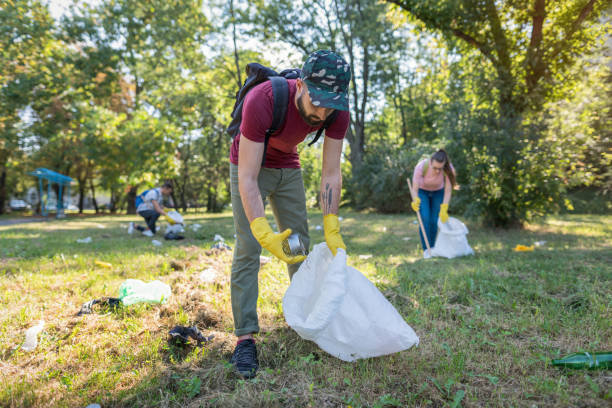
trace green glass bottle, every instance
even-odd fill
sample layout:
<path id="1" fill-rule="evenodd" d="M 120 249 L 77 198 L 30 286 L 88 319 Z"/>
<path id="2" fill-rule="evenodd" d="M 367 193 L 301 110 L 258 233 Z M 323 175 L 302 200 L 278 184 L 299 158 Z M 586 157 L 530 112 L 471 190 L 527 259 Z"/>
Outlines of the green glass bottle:
<path id="1" fill-rule="evenodd" d="M 561 359 L 552 360 L 552 365 L 562 367 L 576 369 L 612 369 L 612 352 L 600 352 L 594 353 L 582 352 L 573 354 L 572 354 Z"/>

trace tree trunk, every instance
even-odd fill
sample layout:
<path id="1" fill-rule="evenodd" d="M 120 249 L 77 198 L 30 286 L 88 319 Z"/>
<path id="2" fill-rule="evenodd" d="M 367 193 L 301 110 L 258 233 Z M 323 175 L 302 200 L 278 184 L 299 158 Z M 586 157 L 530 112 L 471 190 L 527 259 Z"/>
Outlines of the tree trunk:
<path id="1" fill-rule="evenodd" d="M 233 0 L 229 0 L 229 6 L 231 18 L 232 30 L 232 34 L 234 50 L 234 55 L 237 75 L 237 79 L 238 89 L 242 87 L 241 73 L 239 57 L 237 46 L 236 22 L 235 18 L 235 14 L 233 4 Z"/>
<path id="2" fill-rule="evenodd" d="M 133 186 L 131 186 L 127 194 L 127 213 L 130 214 L 136 214 L 135 200 L 137 195 L 137 187 Z"/>
<path id="3" fill-rule="evenodd" d="M 117 207 L 116 203 L 117 199 L 118 196 L 114 190 L 111 190 L 111 194 L 110 201 L 109 209 L 111 213 L 111 214 L 115 214 L 117 211 Z"/>
<path id="4" fill-rule="evenodd" d="M 0 214 L 4 214 L 5 210 L 6 200 L 6 177 L 7 173 L 6 170 L 6 166 L 3 165 L 2 168 L 0 175 Z"/>
<path id="5" fill-rule="evenodd" d="M 87 182 L 84 180 L 80 180 L 79 178 L 78 182 L 79 186 L 78 185 L 79 193 L 79 214 L 82 214 L 84 209 L 84 202 L 86 186 L 85 183 Z"/>
<path id="6" fill-rule="evenodd" d="M 93 182 L 94 181 L 90 179 L 90 187 L 92 195 L 92 202 L 93 204 L 95 209 L 95 213 L 98 214 L 99 212 L 99 207 L 98 207 L 96 198 L 95 194 L 95 190 Z"/>

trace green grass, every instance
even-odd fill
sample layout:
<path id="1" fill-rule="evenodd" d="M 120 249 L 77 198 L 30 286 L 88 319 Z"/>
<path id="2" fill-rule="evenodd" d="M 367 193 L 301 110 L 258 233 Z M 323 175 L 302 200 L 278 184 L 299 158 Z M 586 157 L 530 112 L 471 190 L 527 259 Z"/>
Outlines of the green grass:
<path id="1" fill-rule="evenodd" d="M 610 371 L 563 371 L 549 365 L 551 359 L 579 350 L 612 350 L 612 216 L 566 215 L 519 230 L 503 231 L 470 226 L 469 240 L 477 255 L 458 259 L 422 259 L 413 215 L 378 215 L 342 211 L 342 230 L 351 263 L 377 285 L 419 335 L 419 347 L 389 356 L 346 363 L 326 354 L 313 343 L 301 339 L 285 323 L 280 304 L 289 283 L 284 265 L 275 260 L 261 267 L 259 312 L 262 331 L 258 337 L 261 371 L 253 381 L 237 379 L 228 363 L 234 344 L 229 285 L 231 254 L 209 250 L 215 234 L 223 235 L 233 247 L 232 213 L 187 216 L 188 221 L 204 225 L 197 233 L 188 229 L 186 241 L 164 242 L 162 247 L 153 247 L 150 238 L 128 236 L 124 227 L 137 217 L 117 216 L 74 218 L 58 221 L 0 226 L 0 407 L 82 407 L 95 401 L 105 407 L 243 407 L 308 406 L 312 407 L 497 406 L 609 406 L 612 402 L 612 379 Z M 173 296 L 165 305 L 140 305 L 78 317 L 74 316 L 84 302 L 103 296 L 117 296 L 120 283 L 129 278 L 146 280 L 159 279 L 172 286 Z M 206 334 L 216 334 L 213 341 L 201 348 L 180 349 L 167 344 L 168 330 L 178 324 L 196 324 Z M 19 348 L 26 329 L 41 319 L 46 321 L 37 349 L 29 354 Z M 322 223 L 321 214 L 311 213 L 310 224 L 313 243 L 323 241 L 323 235 L 313 227 Z M 544 240 L 548 243 L 532 252 L 512 252 L 514 246 Z M 198 279 L 199 272 L 211 266 L 218 272 L 215 282 L 204 283 Z M 92 244 L 76 244 L 76 239 L 92 236 Z M 112 263 L 110 270 L 96 265 L 96 260 Z"/>

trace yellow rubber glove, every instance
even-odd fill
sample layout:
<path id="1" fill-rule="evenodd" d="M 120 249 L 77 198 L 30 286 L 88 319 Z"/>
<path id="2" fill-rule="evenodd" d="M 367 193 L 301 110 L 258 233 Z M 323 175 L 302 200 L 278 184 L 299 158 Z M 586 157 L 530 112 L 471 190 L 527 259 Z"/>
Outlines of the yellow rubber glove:
<path id="1" fill-rule="evenodd" d="M 174 225 L 176 223 L 174 219 L 168 215 L 167 214 L 164 216 L 168 223 L 172 225 Z"/>
<path id="2" fill-rule="evenodd" d="M 439 217 L 442 223 L 446 223 L 448 220 L 448 204 L 441 204 L 440 207 Z"/>
<path id="3" fill-rule="evenodd" d="M 340 228 L 338 216 L 334 214 L 329 214 L 324 217 L 323 222 L 325 239 L 328 247 L 331 251 L 335 257 L 338 248 L 343 248 L 346 252 L 346 247 L 340 234 Z"/>
<path id="4" fill-rule="evenodd" d="M 290 264 L 301 262 L 307 257 L 302 255 L 296 256 L 289 256 L 285 254 L 282 248 L 282 243 L 292 233 L 292 229 L 287 229 L 281 233 L 274 233 L 265 217 L 258 217 L 253 220 L 250 225 L 253 234 L 262 247 L 267 249 L 271 253 L 278 258 Z"/>
<path id="5" fill-rule="evenodd" d="M 416 212 L 418 212 L 420 208 L 420 204 L 421 202 L 420 198 L 416 197 L 411 203 L 411 205 L 412 209 Z"/>

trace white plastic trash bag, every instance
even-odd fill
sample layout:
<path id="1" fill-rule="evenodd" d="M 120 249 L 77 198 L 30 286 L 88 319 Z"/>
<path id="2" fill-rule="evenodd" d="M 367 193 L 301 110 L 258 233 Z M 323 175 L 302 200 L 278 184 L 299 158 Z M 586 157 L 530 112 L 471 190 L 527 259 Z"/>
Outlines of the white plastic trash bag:
<path id="1" fill-rule="evenodd" d="M 438 231 L 436 241 L 434 246 L 431 250 L 431 255 L 434 256 L 450 258 L 474 254 L 474 252 L 468 243 L 466 235 L 468 234 L 468 230 L 464 223 L 457 219 L 449 216 L 447 223 L 443 223 L 438 219 Z"/>
<path id="2" fill-rule="evenodd" d="M 315 246 L 294 276 L 290 285 L 283 298 L 283 309 L 286 321 L 302 338 L 313 341 L 330 354 L 342 360 L 347 361 L 384 355 L 401 351 L 418 344 L 419 340 L 416 334 L 378 289 L 360 272 L 346 264 L 347 256 L 343 250 L 339 250 L 335 258 L 324 242 Z"/>
<path id="3" fill-rule="evenodd" d="M 177 224 L 183 224 L 184 222 L 184 220 L 182 216 L 176 210 L 172 210 L 168 212 L 167 213 L 168 217 L 169 217 Z"/>

